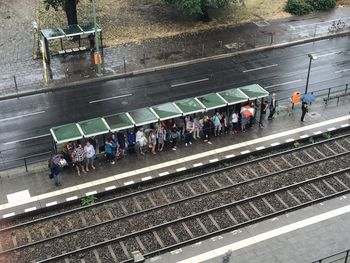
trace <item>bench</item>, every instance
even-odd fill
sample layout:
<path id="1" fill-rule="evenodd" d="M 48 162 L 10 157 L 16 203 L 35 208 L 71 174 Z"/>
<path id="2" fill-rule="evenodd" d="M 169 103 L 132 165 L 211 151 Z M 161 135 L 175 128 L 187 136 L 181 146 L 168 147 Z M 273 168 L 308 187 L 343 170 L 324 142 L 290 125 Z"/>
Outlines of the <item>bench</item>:
<path id="1" fill-rule="evenodd" d="M 337 105 L 338 105 L 340 98 L 345 97 L 350 95 L 350 93 L 341 93 L 343 94 L 338 94 L 326 97 L 327 98 L 323 98 L 323 100 L 325 103 L 325 105 L 327 105 L 329 100 L 337 99 Z"/>
<path id="2" fill-rule="evenodd" d="M 88 49 L 85 47 L 81 47 L 77 48 L 63 50 L 59 50 L 58 52 L 58 55 L 63 55 L 72 53 L 76 52 L 85 51 Z"/>

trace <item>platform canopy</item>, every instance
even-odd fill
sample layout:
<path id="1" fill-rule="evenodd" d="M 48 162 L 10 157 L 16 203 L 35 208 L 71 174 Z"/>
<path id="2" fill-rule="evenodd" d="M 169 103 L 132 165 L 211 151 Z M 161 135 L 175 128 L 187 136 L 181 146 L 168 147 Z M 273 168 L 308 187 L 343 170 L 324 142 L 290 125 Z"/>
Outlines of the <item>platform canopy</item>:
<path id="1" fill-rule="evenodd" d="M 177 107 L 175 103 L 165 103 L 163 104 L 150 107 L 153 109 L 153 110 L 157 115 L 161 121 L 178 117 L 182 116 L 182 111 Z"/>
<path id="2" fill-rule="evenodd" d="M 137 109 L 123 113 L 117 113 L 112 115 L 92 119 L 76 123 L 55 127 L 50 130 L 55 141 L 58 144 L 76 140 L 86 137 L 94 136 L 131 128 L 135 126 L 140 126 L 178 117 L 206 111 L 218 108 L 268 96 L 270 94 L 258 84 L 251 85 L 227 90 L 216 93 L 212 93 L 196 97 L 189 98 L 145 108 Z"/>
<path id="3" fill-rule="evenodd" d="M 56 143 L 59 144 L 71 141 L 78 140 L 83 138 L 83 133 L 77 123 L 70 123 L 72 124 L 68 124 L 56 127 L 50 129 L 50 131 Z"/>
<path id="4" fill-rule="evenodd" d="M 76 36 L 81 35 L 90 34 L 95 32 L 94 27 L 94 23 L 92 22 L 88 22 L 86 23 L 78 24 L 66 26 L 67 27 L 57 28 L 53 28 L 43 29 L 42 28 L 41 33 L 47 40 L 51 40 L 63 38 Z M 98 33 L 99 32 L 103 31 L 102 30 L 98 24 L 96 24 Z"/>
<path id="5" fill-rule="evenodd" d="M 184 115 L 187 115 L 200 112 L 204 112 L 205 110 L 205 106 L 198 101 L 198 99 L 194 98 L 187 98 L 189 99 L 185 99 L 174 102 L 177 107 L 182 111 Z"/>
<path id="6" fill-rule="evenodd" d="M 220 95 L 226 102 L 227 100 L 228 105 L 232 105 L 247 101 L 248 99 L 249 101 L 249 97 L 239 89 L 237 88 L 233 89 L 232 89 L 220 92 L 217 94 Z"/>
<path id="7" fill-rule="evenodd" d="M 147 107 L 145 108 L 138 109 L 128 112 L 130 116 L 134 122 L 136 126 L 140 126 L 148 124 L 157 122 L 159 118 L 154 111 L 150 108 Z"/>
<path id="8" fill-rule="evenodd" d="M 209 94 L 197 97 L 201 104 L 203 104 L 207 111 L 210 110 L 219 108 L 223 107 L 227 105 L 227 101 L 226 101 L 219 95 L 215 93 L 211 93 Z"/>
<path id="9" fill-rule="evenodd" d="M 251 100 L 257 99 L 269 96 L 269 92 L 267 91 L 259 85 L 257 84 L 254 84 L 246 86 L 242 87 L 239 87 L 240 90 L 249 97 L 250 101 Z"/>
<path id="10" fill-rule="evenodd" d="M 104 134 L 108 133 L 110 129 L 109 128 L 107 124 L 103 118 L 95 118 L 93 119 L 92 119 L 80 122 L 78 124 L 82 131 L 85 138 L 86 137 L 97 136 L 97 135 Z"/>
<path id="11" fill-rule="evenodd" d="M 109 127 L 111 132 L 127 129 L 134 127 L 134 122 L 128 113 L 118 113 L 120 114 L 111 115 L 103 118 Z"/>

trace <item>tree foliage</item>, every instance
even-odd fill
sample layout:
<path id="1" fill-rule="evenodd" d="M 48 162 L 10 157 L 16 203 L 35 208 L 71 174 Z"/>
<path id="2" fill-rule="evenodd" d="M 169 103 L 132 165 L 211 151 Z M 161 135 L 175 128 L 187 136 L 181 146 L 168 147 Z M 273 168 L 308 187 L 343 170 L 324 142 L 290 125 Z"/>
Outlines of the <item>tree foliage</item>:
<path id="1" fill-rule="evenodd" d="M 314 11 L 321 10 L 327 10 L 335 7 L 336 5 L 336 0 L 288 0 L 285 9 L 287 12 L 298 15 L 304 15 Z"/>
<path id="2" fill-rule="evenodd" d="M 208 9 L 211 8 L 222 8 L 228 6 L 230 2 L 231 3 L 240 1 L 239 2 L 243 3 L 244 0 L 165 0 L 167 3 L 176 5 L 179 8 L 190 14 L 196 14 L 200 16 L 202 20 L 207 21 L 211 18 L 209 18 Z"/>
<path id="3" fill-rule="evenodd" d="M 77 24 L 78 24 L 77 18 L 77 14 L 76 5 L 78 4 L 79 0 L 44 0 L 44 4 L 46 5 L 46 10 L 49 10 L 50 6 L 51 7 L 55 9 L 55 11 L 58 11 L 61 7 L 65 12 L 67 17 L 68 25 Z"/>

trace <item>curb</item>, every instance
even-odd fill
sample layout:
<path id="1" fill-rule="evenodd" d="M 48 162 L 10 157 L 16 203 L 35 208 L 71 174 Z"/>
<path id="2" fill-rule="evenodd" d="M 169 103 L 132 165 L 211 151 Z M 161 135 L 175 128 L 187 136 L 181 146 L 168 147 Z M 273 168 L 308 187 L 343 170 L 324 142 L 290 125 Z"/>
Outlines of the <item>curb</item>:
<path id="1" fill-rule="evenodd" d="M 201 58 L 159 66 L 154 67 L 150 68 L 137 70 L 130 72 L 104 76 L 100 77 L 91 78 L 91 79 L 75 81 L 70 83 L 57 85 L 50 88 L 45 88 L 38 90 L 23 92 L 23 93 L 7 95 L 0 97 L 0 101 L 17 98 L 39 94 L 58 91 L 87 84 L 94 83 L 102 82 L 135 76 L 158 71 L 186 66 L 194 64 L 227 58 L 232 57 L 239 55 L 281 48 L 317 41 L 339 37 L 347 36 L 350 32 L 340 32 L 340 33 L 312 38 L 307 38 L 302 40 L 298 40 L 290 42 L 286 42 L 273 45 L 229 53 Z"/>

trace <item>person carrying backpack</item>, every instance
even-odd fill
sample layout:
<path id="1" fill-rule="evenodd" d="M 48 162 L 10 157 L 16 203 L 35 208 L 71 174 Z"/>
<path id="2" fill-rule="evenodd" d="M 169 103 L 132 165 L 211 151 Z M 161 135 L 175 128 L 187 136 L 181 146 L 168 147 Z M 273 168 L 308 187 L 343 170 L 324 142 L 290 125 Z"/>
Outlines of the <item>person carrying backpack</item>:
<path id="1" fill-rule="evenodd" d="M 49 167 L 51 172 L 50 177 L 54 179 L 54 182 L 55 186 L 61 186 L 60 179 L 60 173 L 63 167 L 67 165 L 67 161 L 63 158 L 63 154 L 61 153 L 54 155 L 50 158 L 49 163 Z"/>

